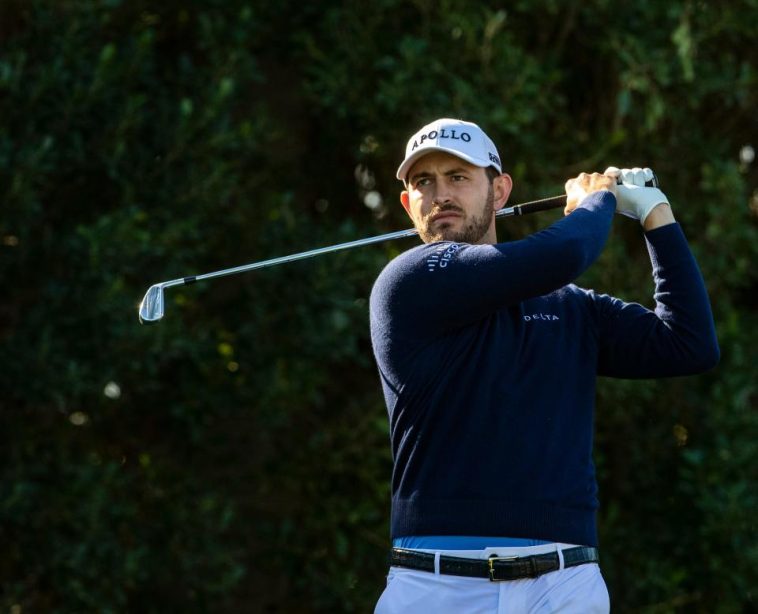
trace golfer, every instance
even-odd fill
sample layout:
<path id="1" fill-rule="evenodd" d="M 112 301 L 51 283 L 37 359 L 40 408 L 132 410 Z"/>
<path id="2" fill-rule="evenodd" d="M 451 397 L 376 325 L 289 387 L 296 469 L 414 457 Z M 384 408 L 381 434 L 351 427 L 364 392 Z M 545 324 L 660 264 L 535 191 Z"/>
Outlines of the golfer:
<path id="1" fill-rule="evenodd" d="M 375 614 L 491 614 L 536 612 L 587 613 L 609 611 L 609 596 L 598 565 L 596 518 L 598 499 L 592 455 L 595 377 L 654 378 L 696 374 L 714 367 L 720 357 L 712 315 L 702 277 L 664 193 L 645 184 L 654 176 L 649 169 L 607 169 L 605 173 L 582 174 L 566 183 L 567 203 L 563 219 L 520 241 L 497 243 L 494 213 L 505 205 L 513 186 L 494 144 L 475 123 L 440 118 L 411 136 L 396 176 L 406 184 L 399 199 L 425 242 L 392 260 L 377 279 L 369 302 L 372 340 L 389 416 L 393 459 L 391 528 L 392 548 L 387 585 L 376 607 Z M 600 256 L 616 212 L 638 219 L 644 229 L 655 285 L 655 311 L 571 284 Z"/>

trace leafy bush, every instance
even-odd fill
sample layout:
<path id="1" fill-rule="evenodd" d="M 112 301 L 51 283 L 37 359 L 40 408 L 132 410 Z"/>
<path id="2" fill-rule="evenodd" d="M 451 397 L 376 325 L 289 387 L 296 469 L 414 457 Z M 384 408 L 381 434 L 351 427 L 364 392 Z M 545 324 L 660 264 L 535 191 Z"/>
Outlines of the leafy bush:
<path id="1" fill-rule="evenodd" d="M 478 122 L 493 136 L 516 183 L 515 202 L 559 192 L 569 175 L 613 165 L 650 164 L 656 168 L 701 265 L 713 300 L 723 354 L 720 368 L 702 377 L 650 382 L 601 381 L 597 409 L 597 463 L 601 484 L 603 569 L 618 612 L 742 612 L 755 608 L 758 560 L 753 512 L 756 508 L 756 249 L 757 174 L 747 146 L 755 146 L 756 58 L 749 54 L 758 22 L 755 0 L 728 3 L 575 3 L 543 2 L 481 3 L 378 0 L 369 4 L 213 1 L 189 8 L 184 2 L 10 0 L 0 4 L 0 275 L 0 340 L 5 358 L 0 373 L 0 540 L 0 607 L 17 611 L 140 611 L 361 612 L 370 610 L 382 588 L 388 532 L 390 458 L 386 420 L 368 337 L 367 300 L 373 280 L 386 261 L 413 241 L 342 253 L 205 284 L 167 290 L 167 316 L 157 327 L 139 327 L 135 307 L 149 284 L 408 226 L 396 200 L 395 169 L 409 133 L 436 116 L 462 116 Z M 619 218 L 607 250 L 580 282 L 629 299 L 650 303 L 649 266 L 637 226 Z M 517 238 L 553 220 L 550 214 L 501 224 L 501 238 Z M 378 208 L 363 205 L 372 190 L 382 198 Z"/>

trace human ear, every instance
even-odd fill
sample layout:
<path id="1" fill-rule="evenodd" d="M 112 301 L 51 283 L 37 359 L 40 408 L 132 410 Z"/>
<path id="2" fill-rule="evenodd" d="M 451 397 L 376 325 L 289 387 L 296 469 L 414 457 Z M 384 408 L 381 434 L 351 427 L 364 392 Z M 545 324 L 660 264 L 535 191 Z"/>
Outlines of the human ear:
<path id="1" fill-rule="evenodd" d="M 409 193 L 407 190 L 403 190 L 400 195 L 400 201 L 403 207 L 406 211 L 408 215 L 412 218 L 410 207 Z"/>
<path id="2" fill-rule="evenodd" d="M 503 208 L 509 198 L 513 185 L 512 178 L 507 174 L 501 174 L 493 180 L 494 209 L 499 210 Z"/>

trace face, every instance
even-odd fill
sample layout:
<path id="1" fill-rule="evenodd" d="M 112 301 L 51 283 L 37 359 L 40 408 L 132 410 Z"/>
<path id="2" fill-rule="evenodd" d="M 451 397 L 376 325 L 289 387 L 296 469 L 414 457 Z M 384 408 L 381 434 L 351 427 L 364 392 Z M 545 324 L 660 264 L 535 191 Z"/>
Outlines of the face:
<path id="1" fill-rule="evenodd" d="M 442 152 L 434 152 L 421 157 L 411 168 L 407 177 L 407 190 L 401 193 L 401 202 L 411 218 L 423 241 L 427 243 L 438 241 L 451 241 L 475 244 L 496 242 L 494 212 L 504 206 L 510 192 L 511 182 L 509 175 L 500 175 L 491 183 L 484 168 L 475 166 L 455 156 Z"/>

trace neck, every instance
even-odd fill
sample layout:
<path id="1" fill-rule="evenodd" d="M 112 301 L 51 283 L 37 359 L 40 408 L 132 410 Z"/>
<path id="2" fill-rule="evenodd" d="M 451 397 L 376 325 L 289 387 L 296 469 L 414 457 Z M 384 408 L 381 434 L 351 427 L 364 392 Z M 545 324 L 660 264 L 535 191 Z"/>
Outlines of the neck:
<path id="1" fill-rule="evenodd" d="M 496 229 L 495 224 L 495 220 L 494 215 L 492 222 L 485 235 L 476 243 L 480 245 L 489 244 L 493 244 L 497 243 Z"/>

